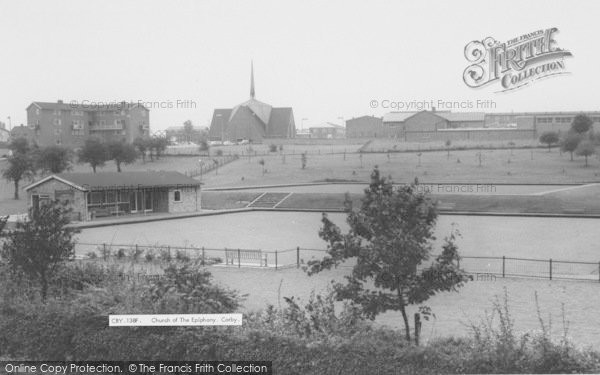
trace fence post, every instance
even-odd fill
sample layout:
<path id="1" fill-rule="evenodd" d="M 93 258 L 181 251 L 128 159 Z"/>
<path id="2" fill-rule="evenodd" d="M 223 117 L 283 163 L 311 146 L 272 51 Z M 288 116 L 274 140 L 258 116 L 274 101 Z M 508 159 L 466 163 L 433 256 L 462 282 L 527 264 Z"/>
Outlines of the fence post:
<path id="1" fill-rule="evenodd" d="M 203 265 L 207 264 L 205 262 L 205 249 L 206 248 L 202 247 L 202 265 Z"/>
<path id="2" fill-rule="evenodd" d="M 297 268 L 301 267 L 300 266 L 300 249 L 298 245 L 297 250 Z"/>
<path id="3" fill-rule="evenodd" d="M 241 268 L 241 252 L 239 248 L 238 249 L 238 268 Z"/>
<path id="4" fill-rule="evenodd" d="M 279 251 L 275 250 L 275 267 L 276 271 L 278 267 L 278 252 Z"/>
<path id="5" fill-rule="evenodd" d="M 170 260 L 171 258 L 171 248 L 172 247 L 168 246 L 168 256 Z"/>
<path id="6" fill-rule="evenodd" d="M 105 261 L 107 260 L 106 245 L 106 243 L 103 243 L 103 257 Z"/>
<path id="7" fill-rule="evenodd" d="M 505 278 L 505 256 L 503 256 L 502 259 L 502 277 Z"/>
<path id="8" fill-rule="evenodd" d="M 549 263 L 549 279 L 552 280 L 552 258 L 550 258 Z"/>

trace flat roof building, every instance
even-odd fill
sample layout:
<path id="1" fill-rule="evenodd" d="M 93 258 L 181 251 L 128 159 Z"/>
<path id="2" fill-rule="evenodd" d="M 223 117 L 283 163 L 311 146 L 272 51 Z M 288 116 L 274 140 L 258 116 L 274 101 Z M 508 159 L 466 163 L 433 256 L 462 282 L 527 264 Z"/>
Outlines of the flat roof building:
<path id="1" fill-rule="evenodd" d="M 73 210 L 72 220 L 79 221 L 86 221 L 105 216 L 121 216 L 152 213 L 179 213 L 199 211 L 201 206 L 200 187 L 200 182 L 178 172 L 170 171 L 149 171 L 145 172 L 68 173 L 63 173 L 51 175 L 31 184 L 25 188 L 28 199 L 28 206 L 35 211 L 45 202 L 56 199 L 64 203 Z"/>
<path id="2" fill-rule="evenodd" d="M 123 103 L 89 104 L 65 103 L 60 100 L 55 103 L 41 102 L 33 102 L 27 108 L 27 127 L 32 130 L 34 140 L 39 146 L 60 145 L 68 147 L 78 147 L 83 145 L 87 138 L 96 137 L 106 140 L 122 140 L 130 144 L 137 137 L 149 136 L 150 132 L 149 121 L 149 110 L 140 103 Z"/>

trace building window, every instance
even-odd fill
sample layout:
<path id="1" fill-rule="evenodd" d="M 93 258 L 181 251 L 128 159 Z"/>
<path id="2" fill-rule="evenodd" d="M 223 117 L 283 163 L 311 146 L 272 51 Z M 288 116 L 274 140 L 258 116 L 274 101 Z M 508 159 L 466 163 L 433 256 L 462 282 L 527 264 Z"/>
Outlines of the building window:
<path id="1" fill-rule="evenodd" d="M 174 193 L 174 201 L 177 202 L 181 202 L 181 192 L 179 190 L 175 190 Z"/>
<path id="2" fill-rule="evenodd" d="M 53 120 L 53 124 L 56 126 L 60 126 L 62 123 L 61 119 L 56 118 Z"/>
<path id="3" fill-rule="evenodd" d="M 71 115 L 74 116 L 83 116 L 83 111 L 76 110 L 72 110 L 74 111 L 71 111 Z"/>
<path id="4" fill-rule="evenodd" d="M 57 109 L 53 111 L 53 115 L 57 116 L 61 116 L 62 115 L 62 111 L 58 109 Z"/>
<path id="5" fill-rule="evenodd" d="M 106 121 L 104 120 L 100 120 L 99 123 L 100 126 L 104 126 L 106 125 Z"/>
<path id="6" fill-rule="evenodd" d="M 36 110 L 36 115 L 40 115 L 40 110 L 38 107 Z"/>

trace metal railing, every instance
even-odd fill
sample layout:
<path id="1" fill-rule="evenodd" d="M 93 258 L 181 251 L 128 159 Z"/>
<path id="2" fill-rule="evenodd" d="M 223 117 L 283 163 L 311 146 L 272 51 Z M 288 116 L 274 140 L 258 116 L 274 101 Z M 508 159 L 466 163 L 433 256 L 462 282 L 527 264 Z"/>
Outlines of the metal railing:
<path id="1" fill-rule="evenodd" d="M 240 268 L 245 267 L 255 267 L 267 269 L 274 269 L 299 268 L 311 260 L 323 258 L 326 253 L 325 249 L 313 249 L 300 247 L 277 250 L 270 250 L 235 248 L 216 248 L 192 246 L 152 245 L 101 243 L 77 243 L 75 249 L 76 259 L 101 259 L 107 261 L 118 259 L 142 262 L 169 261 L 175 260 L 192 261 L 205 265 L 214 265 Z M 600 262 L 590 262 L 565 260 L 524 258 L 501 256 L 497 257 L 489 256 L 468 256 L 461 256 L 458 266 L 460 269 L 478 277 L 511 278 L 517 277 L 553 280 L 571 280 L 600 282 Z M 346 263 L 342 268 L 348 268 L 353 266 Z M 262 254 L 262 257 L 253 256 L 258 253 Z M 421 268 L 428 266 L 424 263 Z"/>

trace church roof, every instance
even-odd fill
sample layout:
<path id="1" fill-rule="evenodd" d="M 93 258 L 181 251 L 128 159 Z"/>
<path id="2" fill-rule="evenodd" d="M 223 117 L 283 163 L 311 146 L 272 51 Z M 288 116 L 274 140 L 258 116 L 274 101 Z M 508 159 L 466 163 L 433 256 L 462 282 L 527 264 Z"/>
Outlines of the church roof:
<path id="1" fill-rule="evenodd" d="M 229 118 L 230 122 L 235 115 L 238 110 L 241 106 L 247 107 L 255 115 L 266 125 L 269 123 L 270 115 L 271 117 L 272 106 L 268 104 L 259 101 L 253 98 L 252 98 L 247 101 L 233 108 L 232 112 Z"/>

